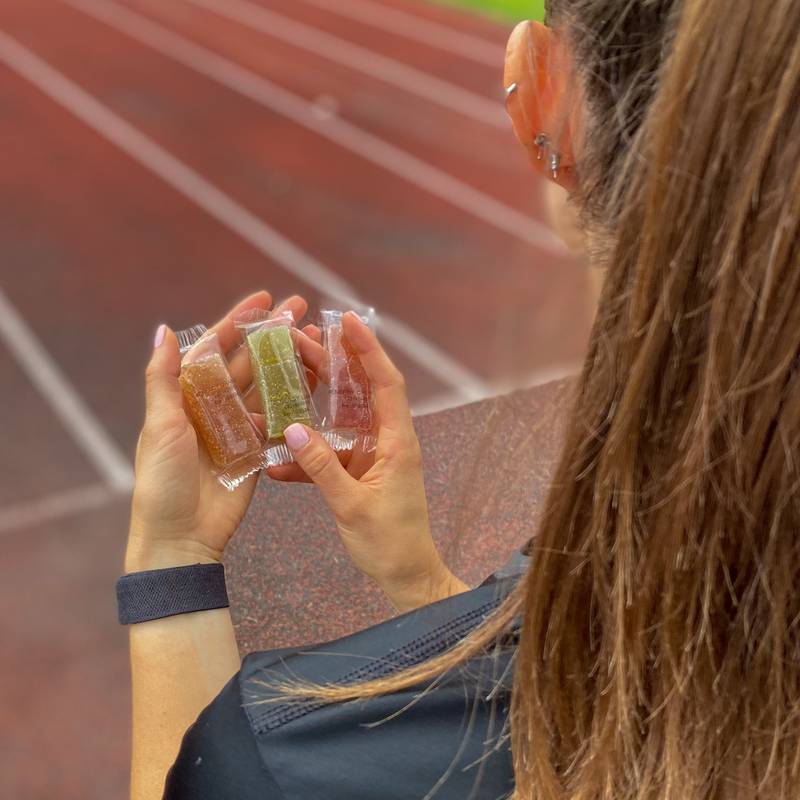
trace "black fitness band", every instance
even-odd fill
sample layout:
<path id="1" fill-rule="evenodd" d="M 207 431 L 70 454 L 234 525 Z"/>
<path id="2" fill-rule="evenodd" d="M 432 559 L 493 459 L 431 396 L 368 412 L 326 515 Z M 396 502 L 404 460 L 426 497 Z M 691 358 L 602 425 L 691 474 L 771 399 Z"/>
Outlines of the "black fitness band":
<path id="1" fill-rule="evenodd" d="M 220 564 L 199 564 L 132 573 L 119 579 L 116 586 L 119 620 L 122 625 L 138 623 L 191 612 L 229 607 L 224 575 L 224 566 Z"/>

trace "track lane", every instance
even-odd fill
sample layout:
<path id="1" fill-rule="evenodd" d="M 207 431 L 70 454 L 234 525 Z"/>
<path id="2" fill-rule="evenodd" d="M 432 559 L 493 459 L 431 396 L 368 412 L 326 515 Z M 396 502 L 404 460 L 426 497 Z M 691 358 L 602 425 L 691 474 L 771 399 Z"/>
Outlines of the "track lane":
<path id="1" fill-rule="evenodd" d="M 427 20 L 450 29 L 481 37 L 505 46 L 508 37 L 505 32 L 506 22 L 481 13 L 479 9 L 474 9 L 438 0 L 374 0 L 379 6 L 403 12 L 421 20 Z"/>
<path id="2" fill-rule="evenodd" d="M 499 32 L 498 52 L 493 64 L 479 64 L 474 61 L 445 53 L 429 45 L 390 33 L 374 26 L 359 22 L 336 13 L 330 8 L 326 10 L 309 5 L 301 1 L 286 3 L 281 0 L 251 0 L 260 6 L 325 31 L 330 34 L 368 49 L 388 55 L 428 74 L 433 75 L 498 102 L 503 101 L 502 81 L 505 44 L 513 26 L 496 26 Z"/>
<path id="3" fill-rule="evenodd" d="M 0 72 L 0 91 L 15 107 L 0 127 L 0 146 L 18 155 L 0 164 L 0 254 L 3 264 L 2 278 L 8 295 L 117 441 L 132 455 L 143 414 L 142 376 L 156 325 L 165 320 L 178 329 L 200 321 L 211 322 L 248 292 L 267 287 L 279 298 L 304 291 L 312 303 L 322 299 L 192 205 L 178 196 L 111 145 L 3 68 Z M 443 390 L 444 385 L 395 351 L 392 356 L 408 371 L 412 397 L 422 398 Z M 76 485 L 44 482 L 24 495 L 17 483 L 12 496 L 35 499 L 45 492 Z M 81 484 L 98 479 L 93 471 L 76 472 Z M 30 140 L 30 130 L 38 130 L 35 143 Z M 40 459 L 34 446 L 30 457 Z M 48 441 L 62 439 L 48 433 Z"/>
<path id="4" fill-rule="evenodd" d="M 0 392 L 3 398 L 3 412 L 0 416 L 0 440 L 4 444 L 0 451 L 0 530 L 2 530 L 3 511 L 19 504 L 33 503 L 45 497 L 75 490 L 100 481 L 100 476 L 52 412 L 46 401 L 30 382 L 14 356 L 0 342 Z M 11 248 L 6 246 L 0 252 L 5 265 Z M 0 272 L 7 273 L 6 266 Z"/>
<path id="5" fill-rule="evenodd" d="M 421 201 L 417 192 L 378 185 L 362 165 L 337 195 L 334 182 L 355 163 L 318 146 L 302 152 L 300 146 L 265 155 L 276 132 L 280 143 L 301 137 L 295 128 L 184 72 L 100 26 L 86 26 L 42 0 L 7 0 L 0 9 L 0 23 L 75 78 L 85 79 L 109 106 L 210 171 L 237 192 L 237 198 L 279 219 L 305 213 L 292 229 L 302 246 L 311 241 L 326 261 L 329 247 L 347 279 L 374 280 L 392 307 L 413 325 L 432 330 L 491 374 L 510 375 L 563 350 L 581 313 L 582 276 L 567 264 L 562 273 L 537 260 L 530 248 L 469 230 L 474 224 Z M 0 65 L 0 285 L 125 452 L 132 454 L 143 413 L 142 377 L 156 325 L 165 320 L 177 328 L 214 319 L 242 295 L 266 285 L 282 298 L 305 287 L 23 80 Z M 0 424 L 0 500 L 10 500 L 15 517 L 36 524 L 4 530 L 0 610 L 0 679 L 6 699 L 0 721 L 0 772 L 8 796 L 70 800 L 123 800 L 129 795 L 130 677 L 126 633 L 118 624 L 110 590 L 122 567 L 130 503 L 116 496 L 110 503 L 92 468 L 0 346 L 0 387 L 6 402 Z M 500 171 L 506 157 L 493 141 L 474 149 L 475 133 L 438 127 L 437 119 L 398 120 L 393 94 L 377 97 L 368 81 L 342 95 L 358 95 L 365 120 L 381 102 L 379 123 L 432 155 L 432 163 L 488 175 L 494 157 Z M 394 351 L 414 399 L 439 398 L 449 391 L 442 383 Z M 536 332 L 560 306 L 570 320 L 556 329 L 557 346 L 549 352 Z M 315 77 L 307 64 L 299 65 L 312 93 L 324 67 Z M 531 201 L 529 184 L 520 188 L 520 208 Z M 439 145 L 438 136 L 457 139 Z"/>
<path id="6" fill-rule="evenodd" d="M 124 535 L 130 515 L 128 503 L 119 503 L 76 517 L 59 519 L 33 529 L 2 535 L 3 558 L 0 567 L 0 622 L 3 632 L 0 642 L 0 769 L 4 798 L 19 800 L 125 800 L 129 799 L 131 730 L 130 665 L 126 630 L 119 624 L 113 604 L 113 587 L 124 559 Z"/>
<path id="7" fill-rule="evenodd" d="M 0 60 L 94 130 L 195 204 L 320 295 L 346 307 L 365 303 L 356 288 L 341 278 L 328 267 L 304 251 L 179 159 L 153 141 L 33 53 L 0 31 Z M 75 430 L 77 442 L 93 445 L 86 450 L 106 471 L 114 488 L 129 488 L 134 481 L 127 466 L 120 467 L 110 459 L 109 447 L 92 427 L 92 421 L 61 377 L 56 368 L 40 355 L 32 359 L 31 377 L 38 385 L 45 381 L 57 386 L 55 397 L 63 400 L 53 403 L 53 409 Z M 479 399 L 487 395 L 487 387 L 445 353 L 404 324 L 383 313 L 384 338 L 410 358 L 447 382 L 453 390 L 468 399 Z M 0 302 L 0 308 L 35 346 L 36 341 L 9 304 Z M 8 339 L 10 345 L 16 344 L 13 336 Z M 0 325 L 0 334 L 7 331 Z"/>
<path id="8" fill-rule="evenodd" d="M 320 116 L 318 107 L 291 93 L 278 84 L 241 68 L 238 64 L 139 14 L 130 11 L 112 0 L 61 0 L 66 4 L 99 21 L 138 43 L 256 103 L 392 174 L 463 212 L 503 232 L 560 257 L 567 253 L 563 243 L 547 226 L 462 181 L 330 113 Z"/>
<path id="9" fill-rule="evenodd" d="M 56 417 L 95 468 L 101 479 L 112 492 L 123 494 L 132 491 L 134 483 L 133 465 L 124 455 L 43 345 L 0 287 L 0 336 L 6 347 L 15 357 L 20 368 Z"/>
<path id="10" fill-rule="evenodd" d="M 303 23 L 248 0 L 185 0 L 193 5 L 257 31 L 272 39 L 277 39 L 360 73 L 446 108 L 464 117 L 501 130 L 507 130 L 511 125 L 497 98 L 488 99 L 471 90 L 445 80 L 371 48 L 364 47 L 344 38 L 335 36 L 317 27 Z"/>
<path id="11" fill-rule="evenodd" d="M 542 216 L 540 185 L 527 169 L 525 157 L 510 129 L 501 131 L 470 123 L 433 104 L 278 41 L 180 1 L 126 0 L 126 6 L 141 13 L 189 39 L 311 102 L 323 99 L 338 106 L 337 116 L 440 169 L 469 185 L 538 219 Z"/>
<path id="12" fill-rule="evenodd" d="M 269 207 L 276 214 L 282 214 L 289 224 L 297 225 L 298 218 L 305 220 L 295 239 L 302 238 L 305 247 L 309 236 L 318 237 L 321 228 L 326 227 L 325 235 L 319 240 L 322 247 L 325 236 L 337 235 L 345 246 L 342 261 L 351 275 L 356 267 L 360 267 L 359 277 L 353 281 L 359 286 L 369 284 L 375 291 L 363 291 L 364 295 L 372 298 L 382 291 L 387 300 L 384 308 L 401 307 L 405 309 L 415 308 L 433 333 L 433 340 L 440 341 L 436 331 L 439 324 L 435 316 L 440 308 L 458 303 L 461 297 L 470 302 L 471 308 L 456 308 L 452 315 L 457 318 L 452 322 L 448 322 L 446 331 L 449 352 L 465 352 L 474 364 L 485 369 L 490 373 L 488 377 L 503 376 L 506 369 L 496 370 L 498 361 L 506 361 L 502 354 L 497 352 L 496 334 L 490 334 L 485 327 L 494 315 L 491 308 L 510 307 L 505 301 L 512 296 L 520 303 L 519 285 L 510 282 L 500 285 L 496 275 L 479 278 L 487 263 L 497 263 L 498 246 L 504 246 L 509 253 L 507 241 L 504 245 L 495 241 L 487 251 L 484 244 L 483 252 L 467 245 L 470 240 L 474 241 L 475 231 L 466 231 L 462 228 L 453 228 L 455 249 L 449 245 L 444 255 L 452 265 L 446 269 L 442 263 L 441 244 L 447 242 L 441 238 L 441 228 L 448 229 L 452 223 L 438 211 L 420 207 L 420 197 L 404 195 L 400 187 L 380 199 L 390 205 L 385 223 L 375 212 L 373 198 L 368 206 L 361 204 L 354 207 L 347 220 L 341 217 L 341 198 L 337 196 L 335 204 L 315 209 L 317 224 L 308 225 L 308 206 L 287 209 L 288 202 L 274 203 Z M 190 98 L 202 96 L 204 109 L 211 105 L 214 110 L 208 119 L 198 116 L 202 112 L 194 107 L 183 111 L 168 97 L 162 97 L 154 106 L 168 108 L 173 115 L 187 114 L 192 118 L 180 126 L 180 148 L 199 148 L 197 152 L 209 162 L 228 161 L 224 180 L 231 181 L 230 172 L 252 171 L 265 156 L 265 143 L 260 140 L 248 148 L 243 146 L 240 127 L 226 125 L 229 141 L 231 129 L 235 134 L 234 142 L 221 150 L 214 150 L 207 136 L 222 131 L 218 124 L 221 116 L 225 116 L 225 123 L 231 123 L 231 98 L 222 96 L 218 101 L 226 104 L 226 112 L 220 115 L 215 92 L 209 89 L 188 88 L 189 78 L 177 71 L 158 68 L 160 78 L 158 92 L 163 93 L 168 82 L 164 76 L 171 74 L 180 75 L 176 97 Z M 103 48 L 114 54 L 113 60 L 103 64 L 100 81 L 116 85 L 140 81 L 141 71 L 122 79 L 126 66 L 118 64 L 118 52 L 124 52 L 123 37 L 115 38 L 113 32 L 104 39 Z M 384 243 L 404 250 L 405 259 L 393 269 L 376 272 L 374 260 L 364 263 L 364 256 L 370 257 L 372 246 L 364 237 L 374 239 L 382 230 L 393 238 L 384 239 Z M 73 38 L 74 48 L 80 51 L 85 63 L 70 53 L 70 68 L 90 80 L 98 80 L 96 65 L 100 53 L 85 54 L 83 47 Z M 313 148 L 312 144 L 297 148 L 298 158 L 293 160 L 293 168 L 305 169 L 305 179 L 319 179 L 318 168 L 308 164 L 305 155 Z M 342 159 L 335 159 L 335 163 L 325 165 L 338 176 L 333 182 L 337 192 L 347 185 L 349 174 L 352 179 L 353 170 L 348 166 L 342 169 Z M 526 275 L 531 272 L 531 265 L 521 252 L 516 259 L 504 258 L 503 263 L 510 265 L 515 261 Z M 432 241 L 424 232 L 431 214 L 439 216 L 436 238 Z M 430 296 L 418 296 L 408 287 L 409 277 L 420 286 L 427 284 L 431 287 Z M 243 169 L 231 171 L 230 156 L 232 152 L 242 156 Z M 252 187 L 245 187 L 240 180 L 236 186 L 250 191 L 253 203 L 265 203 L 260 191 L 252 192 Z M 416 221 L 415 226 L 405 227 L 397 223 L 410 213 L 407 207 L 411 207 Z M 352 246 L 367 244 L 360 254 L 361 264 L 354 264 Z M 481 344 L 489 343 L 480 350 L 467 344 L 470 338 L 482 338 Z M 159 126 L 159 133 L 174 135 L 173 124 Z M 388 247 L 376 242 L 376 255 L 385 257 Z M 473 271 L 478 284 L 463 280 Z M 96 89 L 100 96 L 111 95 L 111 89 Z M 362 192 L 371 183 L 362 179 L 358 191 Z M 557 347 L 555 354 L 549 354 L 548 363 L 553 363 L 559 355 Z M 298 135 L 293 130 L 290 135 L 293 144 L 297 144 Z M 272 122 L 268 128 L 273 134 L 279 126 Z M 353 235 L 353 225 L 357 225 L 362 234 Z M 420 253 L 420 248 L 430 250 L 432 244 L 435 252 Z M 506 322 L 500 319 L 500 327 L 507 328 Z M 451 222 L 457 226 L 461 224 L 454 217 Z M 398 280 L 387 283 L 393 274 Z M 457 350 L 449 350 L 450 341 Z M 531 306 L 526 306 L 525 310 L 529 315 Z M 129 109 L 117 109 L 129 114 Z M 562 350 L 565 341 L 558 343 Z M 93 30 L 93 38 L 97 39 L 97 33 Z M 460 272 L 462 279 L 454 277 Z M 398 304 L 399 298 L 407 302 Z M 91 28 L 91 20 L 85 23 Z M 272 213 L 265 218 L 273 219 Z M 414 272 L 420 277 L 413 279 Z M 512 341 L 503 346 L 514 345 Z M 329 240 L 324 246 L 331 246 Z M 278 228 L 284 230 L 282 223 Z"/>
<path id="13" fill-rule="evenodd" d="M 298 138 L 297 130 L 188 75 L 99 26 L 85 26 L 41 0 L 7 0 L 0 9 L 0 27 L 9 26 L 29 46 L 53 58 L 72 77 L 85 77 L 109 106 L 208 168 L 249 204 L 275 215 L 306 212 L 297 242 L 313 241 L 326 261 L 330 247 L 345 274 L 370 280 L 377 269 L 388 276 L 387 303 L 413 325 L 433 330 L 492 375 L 519 375 L 531 364 L 580 346 L 583 276 L 573 265 L 540 262 L 529 247 L 462 232 L 471 226 L 421 202 L 416 193 L 383 189 L 359 168 L 357 183 L 345 182 L 343 199 L 331 191 L 341 171 L 350 165 L 324 148 L 281 152 L 277 163 L 264 155 L 276 128 L 279 142 Z M 282 298 L 305 287 L 22 80 L 0 66 L 0 268 L 0 284 L 115 439 L 131 454 L 143 414 L 142 377 L 156 325 L 164 320 L 177 327 L 214 319 L 245 293 L 266 286 Z M 130 740 L 129 660 L 125 633 L 117 623 L 109 589 L 120 573 L 129 508 L 125 500 L 114 500 L 109 506 L 6 531 L 0 596 L 2 717 L 0 721 L 0 774 L 9 797 L 122 800 L 128 796 Z M 0 347 L 0 388 L 7 400 L 0 426 L 4 450 L 0 455 L 0 501 L 55 499 L 55 506 L 104 503 L 94 471 Z M 437 137 L 453 135 L 432 111 L 415 110 L 367 80 L 341 92 L 343 113 L 358 113 L 416 154 L 429 152 L 432 164 L 469 173 L 484 191 L 492 191 L 490 173 L 511 174 L 504 146 L 464 128 L 443 146 Z M 414 399 L 435 399 L 449 392 L 441 382 L 394 352 Z M 294 63 L 288 50 L 279 56 L 304 76 L 311 98 L 325 91 L 326 67 Z M 530 212 L 537 201 L 529 183 L 519 185 L 519 207 Z M 264 45 L 247 39 L 251 56 Z M 429 284 L 436 293 L 435 302 L 424 294 Z M 396 202 L 402 224 L 392 224 Z"/>
<path id="14" fill-rule="evenodd" d="M 405 10 L 396 9 L 372 0 L 338 0 L 334 3 L 324 0 L 297 0 L 318 10 L 346 17 L 349 21 L 369 26 L 413 42 L 420 42 L 437 50 L 496 69 L 498 63 L 502 62 L 505 51 L 504 45 L 473 34 L 464 33 L 450 26 L 426 20 Z"/>
<path id="15" fill-rule="evenodd" d="M 10 126 L 22 137 L 33 129 L 40 130 L 38 146 L 24 148 L 16 141 L 15 180 L 7 173 L 0 177 L 0 233 L 6 290 L 98 416 L 128 453 L 132 454 L 143 415 L 142 377 L 156 324 L 165 319 L 176 328 L 214 319 L 246 293 L 268 286 L 279 298 L 308 289 L 265 259 L 189 203 L 181 200 L 105 141 L 92 135 L 77 121 L 0 70 L 0 89 L 5 97 L 15 97 L 16 124 L 0 126 L 0 147 L 11 145 Z M 422 398 L 443 389 L 443 384 L 394 351 L 393 356 L 409 374 L 412 397 Z M 7 481 L 13 497 L 37 498 L 42 494 L 75 485 L 43 481 L 25 494 L 18 482 Z M 98 479 L 93 471 L 76 472 L 71 461 L 54 460 L 56 471 L 83 484 Z M 53 253 L 51 271 L 42 276 L 42 223 L 47 227 L 47 249 Z M 23 443 L 10 434 L 4 438 L 13 454 Z M 30 456 L 47 460 L 46 451 L 31 443 Z M 24 398 L 33 390 L 23 380 L 22 386 L 13 390 Z M 19 476 L 20 463 L 11 458 L 6 470 Z M 35 471 L 25 471 L 21 479 L 25 486 Z M 59 442 L 63 437 L 50 432 L 46 441 Z M 311 301 L 318 304 L 322 298 L 306 291 Z M 55 421 L 44 430 L 62 430 Z M 164 217 L 170 218 L 169 230 L 162 225 Z M 26 401 L 23 409 L 36 408 Z"/>

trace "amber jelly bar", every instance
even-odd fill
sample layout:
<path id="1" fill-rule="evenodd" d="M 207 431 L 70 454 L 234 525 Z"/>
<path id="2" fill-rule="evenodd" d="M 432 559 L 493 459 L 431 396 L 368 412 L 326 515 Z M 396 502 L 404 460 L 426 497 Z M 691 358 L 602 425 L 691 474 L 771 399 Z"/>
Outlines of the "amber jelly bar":
<path id="1" fill-rule="evenodd" d="M 214 465 L 214 472 L 221 483 L 231 490 L 249 475 L 267 465 L 266 442 L 255 426 L 245 407 L 243 399 L 231 374 L 215 333 L 201 338 L 186 350 L 179 378 L 191 420 Z"/>

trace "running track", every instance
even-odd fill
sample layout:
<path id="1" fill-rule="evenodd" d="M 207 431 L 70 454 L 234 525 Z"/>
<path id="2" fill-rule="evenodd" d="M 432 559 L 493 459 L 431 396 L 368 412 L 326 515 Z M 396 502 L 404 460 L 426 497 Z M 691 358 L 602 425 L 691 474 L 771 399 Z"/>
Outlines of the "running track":
<path id="1" fill-rule="evenodd" d="M 4 400 L 0 424 L 0 535 L 4 544 L 0 596 L 0 778 L 7 798 L 125 797 L 129 717 L 124 634 L 114 624 L 109 589 L 120 568 L 135 443 L 142 417 L 141 378 L 155 325 L 164 320 L 176 328 L 214 320 L 236 300 L 259 287 L 279 298 L 300 292 L 317 308 L 329 298 L 357 297 L 379 309 L 383 341 L 406 376 L 414 409 L 424 412 L 559 376 L 580 361 L 587 333 L 587 277 L 545 225 L 540 188 L 527 169 L 502 108 L 502 53 L 508 29 L 451 10 L 407 0 L 5 0 L 0 10 L 0 383 Z"/>

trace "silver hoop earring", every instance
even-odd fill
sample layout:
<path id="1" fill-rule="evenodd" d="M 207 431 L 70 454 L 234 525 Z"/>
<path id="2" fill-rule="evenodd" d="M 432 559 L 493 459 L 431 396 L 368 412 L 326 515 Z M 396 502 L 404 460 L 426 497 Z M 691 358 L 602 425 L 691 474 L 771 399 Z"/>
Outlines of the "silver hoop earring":
<path id="1" fill-rule="evenodd" d="M 507 98 L 518 88 L 518 84 L 514 83 L 509 86 L 509 87 L 505 89 L 506 98 Z"/>

